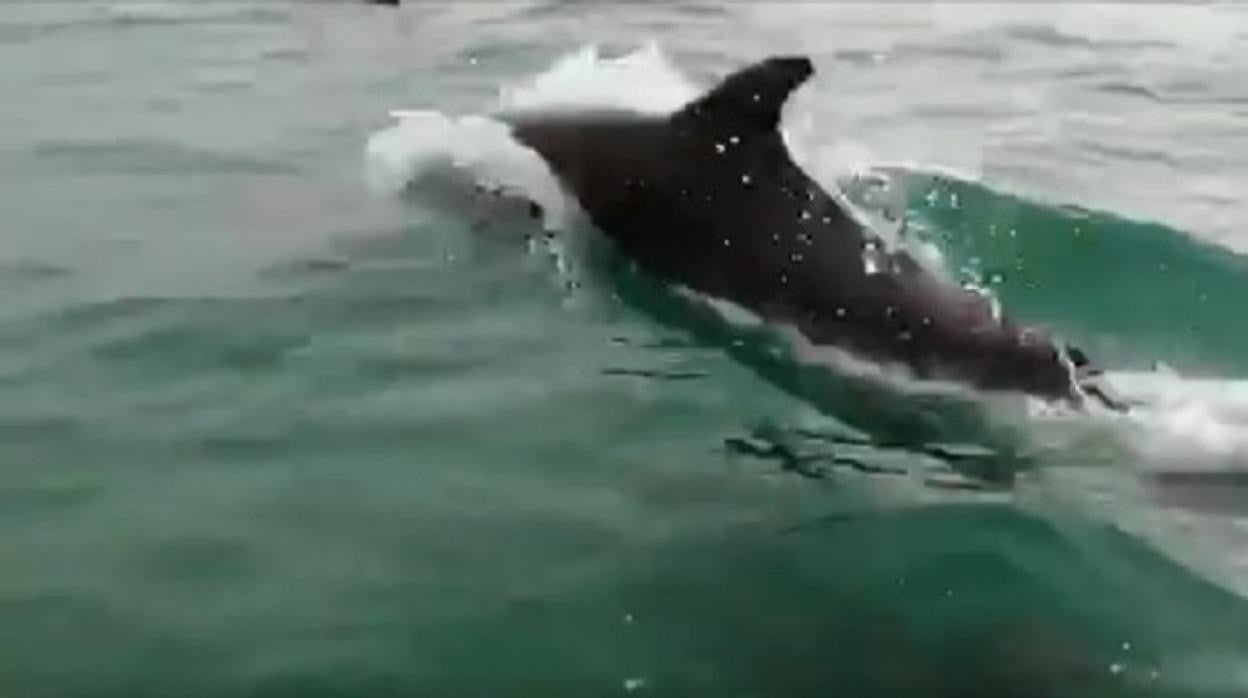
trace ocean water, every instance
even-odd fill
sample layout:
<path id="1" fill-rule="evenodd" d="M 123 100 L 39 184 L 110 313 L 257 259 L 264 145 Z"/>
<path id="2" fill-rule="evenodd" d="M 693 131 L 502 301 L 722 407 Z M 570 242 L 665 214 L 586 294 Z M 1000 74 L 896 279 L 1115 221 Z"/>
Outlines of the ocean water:
<path id="1" fill-rule="evenodd" d="M 495 3 L 413 3 L 396 10 L 353 3 L 5 3 L 0 9 L 0 289 L 0 696 L 1248 696 L 1248 234 L 1239 223 L 1248 211 L 1248 12 L 1236 5 L 855 5 L 832 3 L 619 5 L 514 1 Z M 927 385 L 819 353 L 630 271 L 581 221 L 542 166 L 488 118 L 495 110 L 609 105 L 663 112 L 745 63 L 777 52 L 810 54 L 818 73 L 787 105 L 783 129 L 797 160 L 882 228 L 900 216 L 912 240 L 953 278 L 985 288 L 1014 316 L 1052 328 L 1098 357 L 1115 389 L 1140 404 L 1129 416 L 1071 414 L 1016 398 Z M 532 221 L 525 200 L 542 201 L 546 218 Z"/>

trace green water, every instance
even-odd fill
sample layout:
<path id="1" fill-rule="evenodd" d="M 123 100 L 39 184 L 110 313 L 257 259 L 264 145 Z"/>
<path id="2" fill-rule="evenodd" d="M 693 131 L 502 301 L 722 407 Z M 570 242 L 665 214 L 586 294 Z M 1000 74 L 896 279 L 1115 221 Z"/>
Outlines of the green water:
<path id="1" fill-rule="evenodd" d="M 1160 361 L 1196 374 L 1242 376 L 1248 369 L 1248 327 L 1228 319 L 1237 315 L 1248 275 L 1248 260 L 1192 238 L 1165 224 L 1130 221 L 1109 213 L 1042 204 L 995 192 L 971 182 L 919 173 L 898 173 L 911 197 L 916 233 L 931 229 L 954 264 L 968 271 L 965 277 L 991 287 L 1005 306 L 1051 326 L 1119 366 Z"/>
<path id="2" fill-rule="evenodd" d="M 514 236 L 479 230 L 470 212 L 441 211 L 366 190 L 361 152 L 392 107 L 483 110 L 497 91 L 591 41 L 622 51 L 652 37 L 690 75 L 704 80 L 769 51 L 810 51 L 824 76 L 795 106 L 814 121 L 817 150 L 832 159 L 919 163 L 901 174 L 911 228 L 938 241 L 952 267 L 987 280 L 1010 311 L 1063 332 L 1115 368 L 1164 361 L 1183 374 L 1235 381 L 1248 372 L 1239 300 L 1248 289 L 1241 197 L 1247 160 L 1242 81 L 1248 20 L 1236 7 L 768 6 L 413 5 L 396 12 L 350 4 L 6 4 L 0 11 L 0 211 L 4 211 L 0 271 L 0 696 L 913 696 L 1231 696 L 1248 694 L 1248 514 L 1163 508 L 1139 473 L 1182 465 L 1099 445 L 1025 458 L 1033 425 L 965 400 L 911 396 L 796 366 L 752 338 L 742 344 L 634 280 L 592 270 L 579 286 Z M 770 432 L 816 432 L 798 445 L 820 469 L 808 477 L 730 446 Z M 920 446 L 947 440 L 980 446 L 973 459 Z M 945 166 L 979 176 L 936 175 Z"/>

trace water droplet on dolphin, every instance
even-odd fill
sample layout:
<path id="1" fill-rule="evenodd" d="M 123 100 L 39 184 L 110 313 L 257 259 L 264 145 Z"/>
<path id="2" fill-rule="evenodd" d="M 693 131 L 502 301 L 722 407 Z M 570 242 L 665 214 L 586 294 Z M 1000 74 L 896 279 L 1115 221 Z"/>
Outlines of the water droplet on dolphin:
<path id="1" fill-rule="evenodd" d="M 736 145 L 740 143 L 740 138 L 736 135 L 732 135 L 729 139 L 730 143 L 734 145 Z"/>
<path id="2" fill-rule="evenodd" d="M 748 173 L 742 175 L 741 180 L 744 185 L 748 186 L 753 182 L 751 177 Z"/>
<path id="3" fill-rule="evenodd" d="M 865 273 L 869 275 L 873 275 L 880 272 L 880 262 L 878 253 L 877 244 L 874 240 L 869 240 L 864 243 L 864 247 L 862 256 L 863 260 Z"/>
<path id="4" fill-rule="evenodd" d="M 722 154 L 727 150 L 723 143 L 716 142 L 715 145 L 715 149 L 718 154 Z"/>

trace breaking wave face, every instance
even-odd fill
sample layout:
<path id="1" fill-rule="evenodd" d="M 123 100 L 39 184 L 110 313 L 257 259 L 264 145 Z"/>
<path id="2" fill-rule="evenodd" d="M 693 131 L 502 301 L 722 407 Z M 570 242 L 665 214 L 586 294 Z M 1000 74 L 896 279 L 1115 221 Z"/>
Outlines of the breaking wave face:
<path id="1" fill-rule="evenodd" d="M 1101 364 L 1130 368 L 1107 373 L 1108 383 L 1138 406 L 1127 416 L 1107 414 L 1073 415 L 1024 398 L 977 395 L 953 386 L 914 382 L 833 352 L 794 343 L 788 361 L 831 363 L 845 373 L 873 373 L 909 393 L 947 393 L 994 405 L 986 413 L 1015 415 L 1021 410 L 996 408 L 1022 403 L 1023 419 L 1043 449 L 1068 455 L 1094 429 L 1127 461 L 1157 468 L 1248 468 L 1248 331 L 1210 320 L 1202 335 L 1184 332 L 1182 341 L 1155 311 L 1189 312 L 1197 294 L 1185 286 L 1174 296 L 1165 296 L 1173 287 L 1154 283 L 1158 263 L 1170 266 L 1172 280 L 1218 286 L 1199 290 L 1203 297 L 1243 298 L 1248 289 L 1243 261 L 1226 251 L 1207 249 L 1179 231 L 1104 214 L 1031 202 L 963 176 L 920 166 L 872 165 L 868 147 L 854 148 L 855 160 L 846 162 L 844 141 L 831 148 L 797 94 L 786 107 L 782 132 L 797 162 L 828 186 L 884 238 L 907 246 L 930 266 L 967 286 L 983 289 L 1020 319 L 1046 325 L 1098 357 Z M 369 181 L 379 193 L 406 190 L 416 196 L 455 187 L 477 188 L 538 203 L 548 231 L 577 231 L 580 212 L 536 153 L 513 141 L 506 126 L 489 114 L 503 112 L 620 108 L 660 115 L 686 104 L 704 88 L 678 69 L 655 43 L 625 55 L 609 58 L 590 45 L 561 57 L 540 74 L 500 89 L 495 101 L 476 114 L 454 115 L 433 109 L 392 111 L 395 123 L 371 136 L 366 149 Z M 1106 268 L 1157 300 L 1150 309 L 1097 307 L 1129 294 L 1089 294 Z M 700 299 L 730 323 L 739 321 L 741 313 L 721 302 Z M 1232 369 L 1231 378 L 1190 378 L 1213 366 Z M 906 236 L 898 237 L 896 219 L 905 221 Z M 1096 237 L 1103 245 L 1072 244 Z M 817 77 L 802 90 L 819 88 Z M 1129 238 L 1133 254 L 1122 254 Z M 1211 317 L 1203 306 L 1195 317 Z"/>

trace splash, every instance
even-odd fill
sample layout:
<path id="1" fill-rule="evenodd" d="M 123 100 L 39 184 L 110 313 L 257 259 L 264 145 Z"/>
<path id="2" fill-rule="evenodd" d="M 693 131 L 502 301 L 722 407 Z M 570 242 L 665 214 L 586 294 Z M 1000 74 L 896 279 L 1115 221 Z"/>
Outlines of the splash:
<path id="1" fill-rule="evenodd" d="M 538 154 L 514 141 L 507 126 L 490 114 L 501 112 L 557 111 L 593 108 L 620 108 L 646 113 L 669 113 L 697 95 L 698 87 L 672 65 L 654 42 L 620 57 L 604 57 L 597 46 L 589 45 L 558 59 L 549 69 L 522 83 L 501 88 L 495 104 L 482 114 L 453 115 L 434 110 L 396 110 L 391 112 L 397 123 L 372 135 L 366 147 L 367 176 L 374 191 L 392 192 L 416 187 L 430 180 L 455 180 L 467 174 L 474 185 L 505 195 L 527 198 L 541 205 L 547 229 L 568 229 L 581 215 L 574 201 L 565 194 Z"/>
<path id="2" fill-rule="evenodd" d="M 373 135 L 367 145 L 368 179 L 373 190 L 395 192 L 407 188 L 417 188 L 427 180 L 458 181 L 465 175 L 470 179 L 465 185 L 532 200 L 542 207 L 546 224 L 552 227 L 566 226 L 575 212 L 575 204 L 563 194 L 559 185 L 538 154 L 515 143 L 506 124 L 482 115 L 450 116 L 437 111 L 392 111 L 398 123 Z"/>
<path id="3" fill-rule="evenodd" d="M 603 56 L 598 46 L 588 45 L 557 60 L 550 68 L 523 84 L 503 88 L 500 92 L 497 107 L 504 110 L 535 111 L 589 109 L 624 109 L 649 114 L 666 114 L 679 108 L 701 93 L 699 87 L 674 66 L 656 43 L 651 42 L 633 52 L 613 58 Z"/>
<path id="4" fill-rule="evenodd" d="M 1135 451 L 1149 462 L 1163 464 L 1169 469 L 1199 469 L 1220 468 L 1248 470 L 1248 380 L 1232 380 L 1186 377 L 1163 369 L 1149 372 L 1121 372 L 1110 374 L 1113 385 L 1138 403 L 1131 418 L 1123 423 Z"/>

